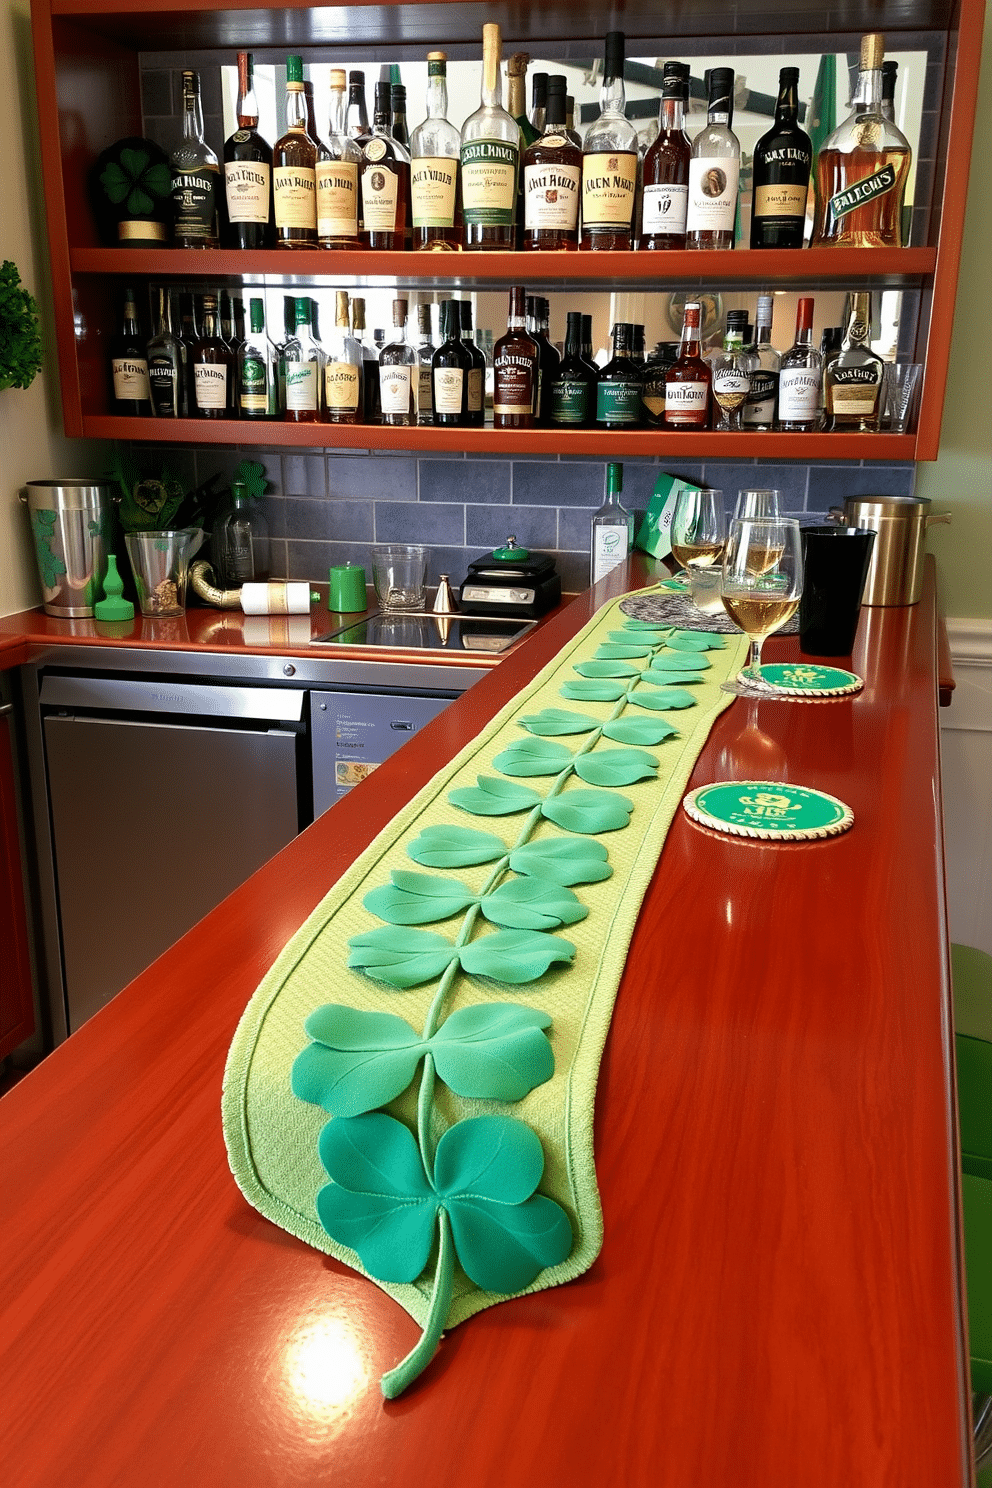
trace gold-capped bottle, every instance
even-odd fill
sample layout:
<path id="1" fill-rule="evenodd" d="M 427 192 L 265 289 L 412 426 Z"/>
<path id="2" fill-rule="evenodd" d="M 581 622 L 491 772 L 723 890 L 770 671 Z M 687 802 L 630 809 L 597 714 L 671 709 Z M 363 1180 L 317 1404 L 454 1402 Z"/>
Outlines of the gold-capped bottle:
<path id="1" fill-rule="evenodd" d="M 518 124 L 502 105 L 501 61 L 501 38 L 499 25 L 488 24 L 483 27 L 483 74 L 480 106 L 462 126 L 460 154 L 463 208 L 463 247 L 469 250 L 509 250 L 515 246 L 515 216 L 521 136 Z"/>
<path id="2" fill-rule="evenodd" d="M 317 149 L 307 130 L 308 115 L 301 56 L 291 56 L 287 58 L 286 106 L 287 130 L 273 148 L 273 194 L 277 246 L 285 248 L 311 248 L 317 246 L 316 185 L 315 172 Z"/>

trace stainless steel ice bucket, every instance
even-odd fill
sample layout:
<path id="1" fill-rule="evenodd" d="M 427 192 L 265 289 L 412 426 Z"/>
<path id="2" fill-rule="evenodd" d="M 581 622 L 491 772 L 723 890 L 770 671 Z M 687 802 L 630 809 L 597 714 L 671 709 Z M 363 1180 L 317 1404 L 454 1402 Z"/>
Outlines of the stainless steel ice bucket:
<path id="1" fill-rule="evenodd" d="M 831 508 L 831 516 L 842 524 L 877 532 L 862 601 L 867 606 L 901 606 L 916 604 L 922 595 L 926 530 L 932 524 L 950 522 L 950 513 L 931 513 L 929 498 L 871 495 L 858 498 L 847 498 L 843 508 Z"/>
<path id="2" fill-rule="evenodd" d="M 112 486 L 104 482 L 70 479 L 29 481 L 19 495 L 28 507 L 46 613 L 63 618 L 92 616 L 94 602 L 101 597 L 106 572 L 112 514 Z"/>

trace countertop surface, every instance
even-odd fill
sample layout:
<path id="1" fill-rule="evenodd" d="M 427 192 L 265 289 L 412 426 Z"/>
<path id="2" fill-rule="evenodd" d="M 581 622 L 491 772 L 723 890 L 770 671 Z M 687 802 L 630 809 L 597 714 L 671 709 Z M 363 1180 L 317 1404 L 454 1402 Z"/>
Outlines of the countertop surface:
<path id="1" fill-rule="evenodd" d="M 690 780 L 765 778 L 817 786 L 845 799 L 856 814 L 852 831 L 823 843 L 763 844 L 719 837 L 676 815 L 635 928 L 596 1093 L 596 1155 L 606 1234 L 601 1257 L 575 1284 L 498 1305 L 448 1334 L 433 1365 L 405 1397 L 384 1405 L 377 1381 L 416 1341 L 417 1325 L 373 1284 L 272 1226 L 246 1205 L 227 1170 L 218 1106 L 226 1050 L 245 1003 L 279 951 L 335 879 L 404 801 L 557 651 L 619 580 L 577 599 L 254 876 L 0 1101 L 4 1218 L 0 1233 L 0 1406 L 8 1482 L 20 1488 L 284 1488 L 437 1482 L 460 1488 L 717 1488 L 877 1488 L 883 1484 L 939 1488 L 968 1482 L 966 1376 L 935 691 L 937 628 L 931 564 L 924 600 L 915 608 L 864 611 L 853 663 L 866 687 L 839 700 L 736 700 L 717 722 Z M 796 655 L 795 640 L 771 639 L 768 660 Z M 140 866 L 106 892 L 140 893 Z"/>

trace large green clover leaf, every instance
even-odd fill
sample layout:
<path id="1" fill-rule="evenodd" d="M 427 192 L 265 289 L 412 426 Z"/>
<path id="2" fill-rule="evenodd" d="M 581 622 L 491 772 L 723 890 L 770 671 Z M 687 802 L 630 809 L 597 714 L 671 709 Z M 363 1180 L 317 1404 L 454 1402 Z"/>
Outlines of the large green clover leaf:
<path id="1" fill-rule="evenodd" d="M 575 664 L 573 668 L 580 676 L 591 678 L 627 678 L 639 675 L 641 669 L 629 661 L 617 660 L 591 660 Z"/>
<path id="2" fill-rule="evenodd" d="M 658 720 L 629 716 L 625 716 L 606 723 L 603 728 L 604 736 L 613 741 L 631 745 L 657 745 L 678 734 L 676 728 L 665 720 Z"/>
<path id="3" fill-rule="evenodd" d="M 598 750 L 578 757 L 575 764 L 576 773 L 585 783 L 597 786 L 613 787 L 633 784 L 638 781 L 656 777 L 659 762 L 657 757 L 638 749 L 627 748 L 616 750 Z"/>
<path id="4" fill-rule="evenodd" d="M 515 740 L 493 760 L 494 767 L 508 776 L 521 777 L 556 775 L 569 765 L 574 757 L 567 747 L 536 737 Z"/>
<path id="5" fill-rule="evenodd" d="M 374 979 L 404 990 L 441 977 L 452 963 L 458 963 L 466 973 L 513 984 L 520 984 L 538 979 L 556 962 L 569 962 L 575 957 L 575 947 L 563 938 L 527 929 L 500 930 L 458 948 L 437 933 L 385 926 L 349 938 L 348 968 L 361 970 Z"/>
<path id="6" fill-rule="evenodd" d="M 631 694 L 630 700 L 635 706 L 654 711 L 676 710 L 693 706 L 696 701 L 692 694 L 682 689 L 669 687 L 656 689 L 650 688 L 639 689 Z"/>
<path id="7" fill-rule="evenodd" d="M 377 887 L 366 894 L 361 902 L 369 912 L 394 925 L 410 925 L 427 924 L 452 917 L 478 901 L 471 888 L 458 880 L 400 870 L 391 870 L 391 884 Z"/>
<path id="8" fill-rule="evenodd" d="M 682 652 L 668 650 L 657 653 L 650 664 L 652 669 L 659 671 L 684 671 L 688 669 L 686 655 Z M 712 664 L 709 659 L 703 652 L 693 653 L 691 668 L 695 670 L 704 670 L 710 668 Z"/>
<path id="9" fill-rule="evenodd" d="M 725 637 L 717 633 L 713 633 L 690 631 L 676 631 L 667 643 L 669 648 L 676 651 L 689 652 L 700 652 L 725 649 L 726 642 Z"/>
<path id="10" fill-rule="evenodd" d="M 439 1201 L 427 1177 L 415 1139 L 402 1123 L 380 1112 L 351 1117 L 334 1118 L 323 1127 L 318 1144 L 319 1157 L 332 1182 L 319 1189 L 316 1200 L 318 1219 L 331 1237 L 356 1252 L 366 1270 L 380 1281 L 413 1282 L 426 1266 L 433 1238 Z"/>
<path id="11" fill-rule="evenodd" d="M 562 937 L 526 929 L 504 929 L 484 936 L 465 945 L 460 952 L 461 966 L 468 973 L 512 984 L 521 984 L 539 979 L 556 962 L 572 962 L 576 953 L 576 946 Z"/>
<path id="12" fill-rule="evenodd" d="M 538 878 L 526 877 L 505 881 L 493 893 L 482 898 L 480 904 L 483 915 L 491 922 L 507 928 L 542 930 L 552 930 L 564 925 L 577 923 L 587 916 L 588 909 L 569 888 L 557 884 L 545 882 Z"/>
<path id="13" fill-rule="evenodd" d="M 448 800 L 458 808 L 474 814 L 489 815 L 502 815 L 513 814 L 532 808 L 540 802 L 541 798 L 537 792 L 496 777 L 478 775 L 476 787 L 464 787 L 448 792 Z"/>
<path id="14" fill-rule="evenodd" d="M 570 680 L 563 683 L 559 689 L 561 696 L 567 700 L 584 701 L 616 701 L 623 697 L 626 690 L 624 683 L 605 680 Z"/>
<path id="15" fill-rule="evenodd" d="M 565 735 L 589 732 L 599 726 L 599 720 L 592 717 L 564 710 L 547 708 L 536 714 L 518 719 L 519 724 L 533 734 L 545 736 Z"/>
<path id="16" fill-rule="evenodd" d="M 630 799 L 614 791 L 592 790 L 568 790 L 547 800 L 542 804 L 542 814 L 569 832 L 598 835 L 603 832 L 618 830 L 627 826 L 634 804 Z"/>
<path id="17" fill-rule="evenodd" d="M 554 1072 L 554 1055 L 544 1030 L 551 1026 L 551 1017 L 539 1010 L 512 1004 L 489 1003 L 465 1007 L 453 1012 L 429 1042 L 438 1075 L 460 1097 L 516 1102 L 551 1078 Z"/>
<path id="18" fill-rule="evenodd" d="M 593 840 L 577 841 L 558 838 L 538 838 L 516 848 L 510 853 L 509 865 L 515 873 L 551 881 L 563 886 L 602 881 L 610 877 L 613 871 L 608 861 L 608 850 L 600 843 Z"/>
<path id="19" fill-rule="evenodd" d="M 493 834 L 454 825 L 437 825 L 423 827 L 420 834 L 407 848 L 408 856 L 423 866 L 443 868 L 471 866 L 493 861 L 507 853 L 506 844 Z"/>
<path id="20" fill-rule="evenodd" d="M 703 682 L 707 680 L 703 673 L 691 671 L 682 672 L 645 670 L 641 675 L 641 682 L 658 687 L 681 686 Z"/>
<path id="21" fill-rule="evenodd" d="M 609 642 L 598 645 L 595 655 L 596 659 L 604 660 L 635 659 L 648 657 L 651 653 L 648 645 L 629 644 L 621 642 Z"/>

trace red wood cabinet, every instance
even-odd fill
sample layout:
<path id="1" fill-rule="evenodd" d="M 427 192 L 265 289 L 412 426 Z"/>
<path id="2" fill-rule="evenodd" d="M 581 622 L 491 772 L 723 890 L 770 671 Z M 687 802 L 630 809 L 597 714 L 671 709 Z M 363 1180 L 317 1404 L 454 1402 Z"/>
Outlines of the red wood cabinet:
<path id="1" fill-rule="evenodd" d="M 0 1058 L 4 1058 L 34 1032 L 34 1013 L 21 868 L 21 858 L 9 718 L 0 692 L 0 954 L 3 964 L 0 970 Z"/>

